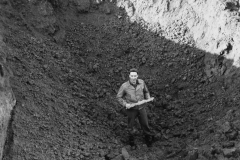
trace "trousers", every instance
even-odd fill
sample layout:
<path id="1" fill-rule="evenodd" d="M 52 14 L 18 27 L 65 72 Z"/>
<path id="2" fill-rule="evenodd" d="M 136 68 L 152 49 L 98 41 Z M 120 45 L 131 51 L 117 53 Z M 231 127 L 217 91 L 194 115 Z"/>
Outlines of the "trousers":
<path id="1" fill-rule="evenodd" d="M 125 109 L 125 114 L 127 115 L 128 119 L 128 127 L 129 133 L 130 135 L 134 135 L 136 133 L 136 129 L 134 128 L 135 120 L 137 117 L 140 123 L 141 127 L 141 128 L 143 131 L 145 135 L 153 135 L 153 134 L 150 129 L 149 127 L 147 113 L 145 107 L 144 107 L 140 109 L 133 108 L 129 109 Z"/>

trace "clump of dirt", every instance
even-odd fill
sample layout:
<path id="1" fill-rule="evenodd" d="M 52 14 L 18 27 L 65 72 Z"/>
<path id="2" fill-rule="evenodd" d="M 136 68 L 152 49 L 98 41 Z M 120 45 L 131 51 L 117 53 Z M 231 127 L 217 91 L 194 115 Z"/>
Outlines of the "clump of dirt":
<path id="1" fill-rule="evenodd" d="M 12 119 L 11 129 L 8 142 L 5 146 L 3 159 L 54 159 L 115 160 L 125 158 L 142 160 L 171 159 L 206 159 L 235 158 L 239 156 L 239 112 L 238 75 L 238 68 L 232 66 L 233 62 L 223 57 L 216 56 L 197 48 L 168 40 L 157 33 L 145 29 L 139 24 L 130 22 L 124 11 L 117 8 L 113 2 L 106 2 L 90 6 L 87 12 L 76 12 L 72 8 L 54 11 L 52 15 L 63 15 L 56 18 L 56 24 L 63 25 L 63 33 L 59 41 L 54 38 L 55 34 L 42 34 L 42 30 L 28 27 L 29 23 L 15 9 L 10 12 L 2 11 L 3 17 L 9 15 L 4 24 L 6 30 L 4 41 L 11 50 L 7 56 L 7 60 L 15 76 L 11 78 L 11 85 L 17 100 Z M 139 132 L 136 137 L 138 146 L 137 150 L 131 150 L 127 142 L 127 118 L 119 113 L 120 106 L 117 102 L 115 96 L 120 86 L 128 77 L 128 70 L 133 67 L 139 68 L 141 79 L 144 79 L 152 95 L 157 100 L 150 104 L 148 109 L 150 125 L 158 137 L 152 148 L 148 148 L 145 144 L 139 127 Z M 53 5 L 52 1 L 47 6 Z M 228 68 L 227 72 L 224 67 Z"/>

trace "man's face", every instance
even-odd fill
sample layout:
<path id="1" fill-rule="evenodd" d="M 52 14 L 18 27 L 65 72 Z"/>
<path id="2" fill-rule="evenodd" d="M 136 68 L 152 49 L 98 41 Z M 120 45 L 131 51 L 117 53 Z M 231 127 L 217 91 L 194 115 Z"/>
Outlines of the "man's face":
<path id="1" fill-rule="evenodd" d="M 137 72 L 130 72 L 129 77 L 130 81 L 132 84 L 136 84 L 138 76 Z"/>

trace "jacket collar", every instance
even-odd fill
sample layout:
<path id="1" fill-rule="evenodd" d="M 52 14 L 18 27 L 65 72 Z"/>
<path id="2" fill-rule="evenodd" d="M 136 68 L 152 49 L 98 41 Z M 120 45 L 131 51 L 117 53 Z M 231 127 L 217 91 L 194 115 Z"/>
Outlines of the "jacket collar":
<path id="1" fill-rule="evenodd" d="M 130 85 L 134 87 L 135 85 L 130 82 L 130 80 L 128 80 L 129 84 Z M 137 78 L 136 85 L 136 86 L 140 84 L 138 79 Z"/>

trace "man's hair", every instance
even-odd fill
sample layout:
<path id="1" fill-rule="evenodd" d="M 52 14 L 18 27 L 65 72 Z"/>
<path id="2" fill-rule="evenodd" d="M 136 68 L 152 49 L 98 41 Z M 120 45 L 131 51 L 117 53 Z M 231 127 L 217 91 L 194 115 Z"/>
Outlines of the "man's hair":
<path id="1" fill-rule="evenodd" d="M 134 72 L 138 73 L 138 70 L 136 68 L 132 68 L 129 70 L 129 74 L 132 72 Z"/>

